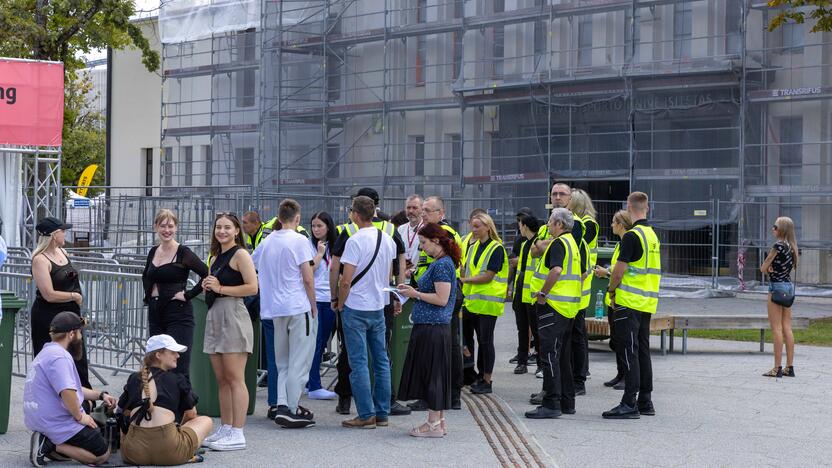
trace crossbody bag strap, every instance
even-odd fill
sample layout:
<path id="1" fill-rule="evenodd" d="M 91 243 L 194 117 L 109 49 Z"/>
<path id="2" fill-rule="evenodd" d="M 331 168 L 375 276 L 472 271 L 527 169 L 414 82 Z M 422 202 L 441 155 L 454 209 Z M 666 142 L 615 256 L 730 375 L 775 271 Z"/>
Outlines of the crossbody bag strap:
<path id="1" fill-rule="evenodd" d="M 351 287 L 352 287 L 365 276 L 373 264 L 378 255 L 383 234 L 381 230 L 377 230 L 378 232 L 377 240 L 374 253 L 370 261 L 366 267 L 353 279 L 351 283 Z"/>

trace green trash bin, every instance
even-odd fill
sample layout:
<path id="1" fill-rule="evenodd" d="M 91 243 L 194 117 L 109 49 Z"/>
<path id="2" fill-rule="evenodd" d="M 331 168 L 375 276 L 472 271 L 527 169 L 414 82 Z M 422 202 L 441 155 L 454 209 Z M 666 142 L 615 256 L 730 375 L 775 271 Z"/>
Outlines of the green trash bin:
<path id="1" fill-rule="evenodd" d="M 205 324 L 208 310 L 207 305 L 204 300 L 204 294 L 191 300 L 195 321 L 195 325 L 190 367 L 190 380 L 194 391 L 199 397 L 197 408 L 199 414 L 214 417 L 220 417 L 217 381 L 208 355 L 203 352 Z M 245 380 L 249 395 L 248 415 L 253 414 L 256 400 L 258 359 L 260 347 L 261 331 L 260 321 L 258 317 L 252 324 L 254 334 L 253 353 L 249 357 L 245 371 Z"/>
<path id="2" fill-rule="evenodd" d="M 411 320 L 411 315 L 415 301 L 410 299 L 402 307 L 402 311 L 398 316 L 394 317 L 390 348 L 391 353 L 391 378 L 394 391 L 398 394 L 398 391 L 409 344 L 413 324 Z"/>
<path id="3" fill-rule="evenodd" d="M 589 273 L 593 275 L 591 286 L 591 292 L 590 303 L 587 312 L 587 317 L 595 317 L 595 307 L 597 295 L 597 291 L 602 290 L 605 294 L 609 284 L 609 279 L 596 277 L 592 272 Z M 596 263 L 598 266 L 609 267 L 614 250 L 614 247 L 598 247 L 598 255 Z"/>
<path id="4" fill-rule="evenodd" d="M 2 300 L 2 321 L 0 321 L 0 434 L 5 434 L 8 428 L 10 404 L 12 362 L 14 347 L 16 315 L 19 310 L 26 307 L 26 302 L 18 298 L 13 294 L 9 292 L 0 292 L 0 297 Z"/>

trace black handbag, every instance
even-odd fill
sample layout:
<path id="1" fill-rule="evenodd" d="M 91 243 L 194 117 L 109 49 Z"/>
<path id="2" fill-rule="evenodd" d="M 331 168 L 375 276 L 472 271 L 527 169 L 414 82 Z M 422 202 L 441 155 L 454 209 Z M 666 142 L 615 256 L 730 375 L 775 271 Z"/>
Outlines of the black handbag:
<path id="1" fill-rule="evenodd" d="M 787 292 L 782 290 L 775 290 L 771 292 L 771 296 L 772 302 L 776 304 L 787 308 L 792 306 L 795 300 L 794 288 L 792 288 L 791 292 Z"/>

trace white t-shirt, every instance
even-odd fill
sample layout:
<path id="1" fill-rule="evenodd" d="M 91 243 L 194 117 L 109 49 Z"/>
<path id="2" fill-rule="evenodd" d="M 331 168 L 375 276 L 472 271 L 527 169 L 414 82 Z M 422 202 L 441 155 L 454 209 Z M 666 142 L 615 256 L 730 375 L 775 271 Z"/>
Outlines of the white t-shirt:
<path id="1" fill-rule="evenodd" d="M 330 274 L 331 255 L 328 248 L 314 272 L 315 297 L 317 302 L 330 302 L 331 299 L 329 274 Z M 317 255 L 317 246 L 309 242 L 313 257 Z"/>
<path id="2" fill-rule="evenodd" d="M 399 234 L 405 247 L 405 253 L 408 259 L 415 265 L 418 263 L 419 251 L 419 242 L 418 231 L 424 225 L 420 222 L 414 229 L 409 222 L 402 225 L 397 228 Z"/>
<path id="3" fill-rule="evenodd" d="M 377 256 L 366 275 L 351 288 L 345 303 L 348 308 L 364 311 L 375 311 L 383 309 L 390 294 L 381 290 L 390 285 L 391 264 L 396 255 L 396 249 L 395 244 L 391 237 L 382 233 L 376 228 L 372 226 L 361 229 L 347 240 L 344 252 L 340 260 L 342 264 L 348 264 L 356 267 L 354 278 L 369 264 L 375 250 L 378 233 L 381 233 L 381 242 Z"/>
<path id="4" fill-rule="evenodd" d="M 300 266 L 313 258 L 308 239 L 295 231 L 282 229 L 272 233 L 262 241 L 252 255 L 253 260 L 258 273 L 260 292 L 260 313 L 261 319 L 270 319 L 301 314 L 310 311 L 310 306 L 303 283 Z"/>

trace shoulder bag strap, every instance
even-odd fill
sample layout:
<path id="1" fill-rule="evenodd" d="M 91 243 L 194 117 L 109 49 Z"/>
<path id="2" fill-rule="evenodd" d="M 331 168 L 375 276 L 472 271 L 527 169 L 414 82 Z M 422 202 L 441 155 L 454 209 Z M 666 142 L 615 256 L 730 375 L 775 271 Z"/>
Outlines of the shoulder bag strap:
<path id="1" fill-rule="evenodd" d="M 374 253 L 370 261 L 366 267 L 353 279 L 351 283 L 351 287 L 352 287 L 365 276 L 373 264 L 378 255 L 383 234 L 381 230 L 377 230 L 377 240 Z"/>

